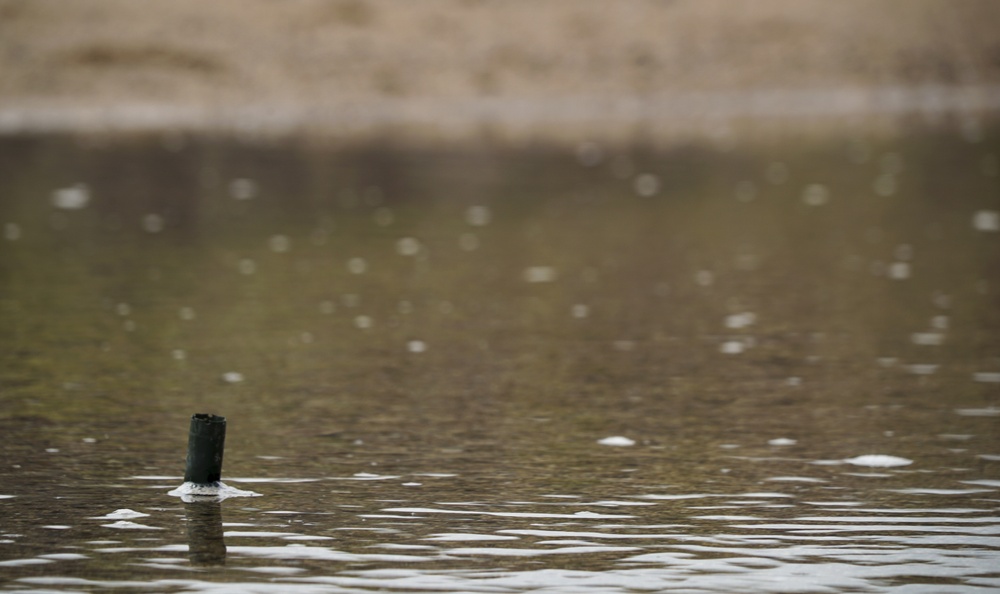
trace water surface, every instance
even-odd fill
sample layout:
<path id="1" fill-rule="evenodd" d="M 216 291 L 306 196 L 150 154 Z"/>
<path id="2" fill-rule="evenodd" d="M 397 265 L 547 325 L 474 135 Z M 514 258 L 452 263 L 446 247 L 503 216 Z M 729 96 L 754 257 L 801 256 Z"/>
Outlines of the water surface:
<path id="1" fill-rule="evenodd" d="M 340 149 L 300 143 L 243 144 L 178 137 L 91 141 L 61 138 L 5 139 L 0 149 L 0 432 L 0 587 L 5 591 L 319 592 L 424 591 L 527 592 L 973 592 L 1000 589 L 1000 149 L 994 129 L 971 135 L 945 129 L 890 141 L 858 138 L 718 148 L 697 145 L 661 150 L 581 145 L 578 150 L 411 150 L 383 146 Z M 189 505 L 166 494 L 181 482 L 189 416 L 208 411 L 230 419 L 224 481 L 263 496 Z M 864 455 L 892 456 L 899 466 L 856 465 Z"/>

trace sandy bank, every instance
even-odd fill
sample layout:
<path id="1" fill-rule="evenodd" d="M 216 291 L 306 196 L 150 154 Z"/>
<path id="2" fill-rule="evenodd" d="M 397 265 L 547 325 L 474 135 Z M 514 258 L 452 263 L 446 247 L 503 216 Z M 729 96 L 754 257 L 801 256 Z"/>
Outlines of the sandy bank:
<path id="1" fill-rule="evenodd" d="M 897 126 L 913 119 L 953 117 L 972 126 L 1000 110 L 1000 4 L 989 0 L 909 0 L 881 1 L 756 0 L 752 2 L 641 0 L 614 3 L 591 0 L 559 0 L 543 3 L 491 0 L 426 0 L 419 2 L 309 0 L 134 3 L 126 0 L 87 0 L 75 2 L 0 0 L 0 132 L 173 130 L 252 134 L 317 134 L 351 138 L 385 136 L 418 139 L 571 140 L 591 136 L 658 141 L 684 135 L 726 135 L 730 129 L 817 126 Z"/>

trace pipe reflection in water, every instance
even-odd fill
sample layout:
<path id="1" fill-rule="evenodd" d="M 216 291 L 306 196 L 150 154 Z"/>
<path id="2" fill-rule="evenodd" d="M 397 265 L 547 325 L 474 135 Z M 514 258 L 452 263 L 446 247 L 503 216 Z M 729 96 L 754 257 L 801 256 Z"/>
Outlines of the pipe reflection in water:
<path id="1" fill-rule="evenodd" d="M 221 505 L 218 501 L 200 501 L 185 504 L 190 563 L 195 566 L 220 566 L 225 565 L 227 549 L 225 545 L 222 522 Z"/>

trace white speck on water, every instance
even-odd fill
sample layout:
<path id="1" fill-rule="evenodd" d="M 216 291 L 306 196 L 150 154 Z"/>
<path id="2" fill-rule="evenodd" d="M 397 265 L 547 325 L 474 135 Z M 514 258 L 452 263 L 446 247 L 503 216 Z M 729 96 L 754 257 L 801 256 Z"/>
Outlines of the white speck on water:
<path id="1" fill-rule="evenodd" d="M 984 210 L 980 210 L 974 214 L 972 223 L 974 228 L 979 231 L 988 232 L 996 232 L 1000 231 L 1000 211 Z"/>
<path id="2" fill-rule="evenodd" d="M 407 350 L 412 353 L 424 353 L 427 349 L 427 345 L 424 341 L 420 340 L 412 340 L 407 342 Z"/>
<path id="3" fill-rule="evenodd" d="M 742 313 L 729 315 L 725 319 L 725 327 L 733 329 L 741 329 L 752 325 L 756 320 L 756 314 L 749 312 Z"/>
<path id="4" fill-rule="evenodd" d="M 939 315 L 931 318 L 931 322 L 930 323 L 931 327 L 940 330 L 945 330 L 949 328 L 950 322 L 949 317 L 944 315 Z"/>
<path id="5" fill-rule="evenodd" d="M 186 352 L 181 349 L 175 349 L 171 352 L 173 359 L 178 360 L 176 361 L 181 361 L 186 359 Z"/>
<path id="6" fill-rule="evenodd" d="M 898 358 L 894 357 L 881 357 L 876 360 L 878 364 L 883 367 L 892 367 L 898 363 Z"/>
<path id="7" fill-rule="evenodd" d="M 604 153 L 600 146 L 596 143 L 591 141 L 587 141 L 579 144 L 576 149 L 576 156 L 581 165 L 588 167 L 593 167 L 599 165 L 604 159 Z"/>
<path id="8" fill-rule="evenodd" d="M 83 443 L 92 444 L 97 443 L 97 439 L 95 438 L 83 438 L 82 441 Z"/>
<path id="9" fill-rule="evenodd" d="M 319 310 L 321 313 L 329 315 L 336 311 L 336 305 L 332 301 L 326 300 L 319 303 Z"/>
<path id="10" fill-rule="evenodd" d="M 151 213 L 144 216 L 141 223 L 143 230 L 149 233 L 159 233 L 165 228 L 165 219 L 160 215 L 155 213 Z"/>
<path id="11" fill-rule="evenodd" d="M 610 436 L 597 441 L 598 444 L 617 447 L 626 447 L 635 445 L 635 440 L 622 436 Z"/>
<path id="12" fill-rule="evenodd" d="M 124 330 L 128 332 L 134 332 L 137 328 L 135 321 L 131 320 L 126 320 L 123 324 Z"/>
<path id="13" fill-rule="evenodd" d="M 126 303 L 122 302 L 117 304 L 115 308 L 116 313 L 121 316 L 126 316 L 130 315 L 131 311 L 131 307 Z"/>
<path id="14" fill-rule="evenodd" d="M 364 315 L 359 315 L 354 318 L 354 324 L 356 328 L 361 329 L 367 329 L 371 328 L 373 324 L 373 320 L 370 316 Z"/>
<path id="15" fill-rule="evenodd" d="M 972 376 L 974 381 L 978 382 L 989 383 L 1000 383 L 1000 372 L 975 372 Z"/>
<path id="16" fill-rule="evenodd" d="M 90 200 L 90 195 L 88 186 L 81 183 L 73 186 L 55 190 L 52 195 L 52 203 L 54 207 L 65 210 L 78 210 L 86 207 Z"/>
<path id="17" fill-rule="evenodd" d="M 465 251 L 473 251 L 479 248 L 480 243 L 478 237 L 472 233 L 463 233 L 459 238 L 458 243 L 460 248 Z"/>
<path id="18" fill-rule="evenodd" d="M 858 466 L 877 468 L 885 468 L 905 466 L 913 463 L 913 461 L 905 458 L 888 455 L 873 454 L 869 455 L 863 455 L 843 460 L 846 463 Z"/>
<path id="19" fill-rule="evenodd" d="M 368 268 L 367 263 L 365 259 L 359 257 L 355 257 L 350 259 L 347 264 L 347 269 L 353 274 L 362 274 L 366 272 Z"/>
<path id="20" fill-rule="evenodd" d="M 14 241 L 19 240 L 22 234 L 21 229 L 19 225 L 15 223 L 6 223 L 4 226 L 4 238 L 9 241 Z"/>
<path id="21" fill-rule="evenodd" d="M 244 382 L 245 378 L 243 374 L 235 371 L 230 371 L 222 374 L 222 380 L 230 384 Z"/>
<path id="22" fill-rule="evenodd" d="M 802 378 L 793 376 L 786 379 L 786 384 L 790 386 L 800 386 L 802 382 Z"/>
<path id="23" fill-rule="evenodd" d="M 402 486 L 411 487 L 417 487 L 422 486 L 422 483 L 418 482 L 405 482 L 407 483 L 402 483 Z"/>
<path id="24" fill-rule="evenodd" d="M 523 272 L 523 278 L 526 282 L 533 283 L 541 283 L 552 282 L 556 280 L 557 274 L 555 268 L 548 266 L 532 266 L 527 268 Z"/>
<path id="25" fill-rule="evenodd" d="M 711 271 L 705 270 L 699 270 L 695 275 L 695 281 L 699 286 L 706 287 L 711 286 L 714 282 L 714 275 Z"/>
<path id="26" fill-rule="evenodd" d="M 421 249 L 421 245 L 419 241 L 412 237 L 405 237 L 400 239 L 396 243 L 396 250 L 398 254 L 405 256 L 413 256 L 419 253 Z"/>
<path id="27" fill-rule="evenodd" d="M 633 188 L 636 194 L 642 197 L 650 197 L 658 193 L 660 188 L 660 181 L 658 177 L 652 174 L 645 173 L 637 176 L 634 181 Z"/>
<path id="28" fill-rule="evenodd" d="M 820 206 L 826 204 L 829 199 L 829 191 L 827 187 L 821 184 L 810 184 L 803 190 L 802 199 L 805 204 L 811 206 Z"/>
<path id="29" fill-rule="evenodd" d="M 873 184 L 873 189 L 876 194 L 880 196 L 887 197 L 893 195 L 896 191 L 897 185 L 895 176 L 889 173 L 883 173 L 876 178 Z"/>
<path id="30" fill-rule="evenodd" d="M 183 320 L 188 321 L 195 320 L 196 314 L 193 308 L 185 306 L 179 310 L 179 317 Z"/>
<path id="31" fill-rule="evenodd" d="M 911 373 L 918 375 L 929 375 L 935 373 L 940 366 L 936 364 L 911 364 L 905 366 L 906 370 Z"/>
<path id="32" fill-rule="evenodd" d="M 61 451 L 57 448 L 48 448 L 44 450 L 48 453 L 58 453 Z"/>
<path id="33" fill-rule="evenodd" d="M 124 520 L 128 520 L 143 517 L 149 517 L 150 514 L 135 511 L 127 508 L 119 509 L 102 516 L 94 517 L 90 519 Z"/>
<path id="34" fill-rule="evenodd" d="M 894 262 L 888 266 L 887 273 L 889 278 L 895 280 L 903 280 L 909 278 L 911 275 L 911 267 L 909 263 L 905 262 Z"/>
<path id="35" fill-rule="evenodd" d="M 757 194 L 757 190 L 756 185 L 751 181 L 745 180 L 738 183 L 735 189 L 735 196 L 738 201 L 746 203 L 753 201 Z"/>
<path id="36" fill-rule="evenodd" d="M 465 216 L 466 223 L 472 226 L 488 226 L 492 219 L 492 213 L 489 207 L 485 206 L 471 206 L 466 209 Z"/>
<path id="37" fill-rule="evenodd" d="M 574 304 L 570 309 L 571 314 L 573 318 L 582 319 L 588 317 L 589 313 L 589 307 L 584 304 Z"/>
<path id="38" fill-rule="evenodd" d="M 746 349 L 744 342 L 739 340 L 724 341 L 720 346 L 720 352 L 724 354 L 741 354 Z"/>
<path id="39" fill-rule="evenodd" d="M 231 197 L 237 200 L 248 200 L 254 198 L 258 195 L 258 187 L 255 181 L 247 178 L 238 178 L 232 180 L 229 184 L 228 190 Z"/>
<path id="40" fill-rule="evenodd" d="M 768 444 L 772 446 L 789 446 L 797 444 L 797 440 L 789 438 L 776 438 L 768 441 Z"/>
<path id="41" fill-rule="evenodd" d="M 41 527 L 45 529 L 58 530 L 68 530 L 72 528 L 72 526 L 66 525 L 45 525 Z"/>
<path id="42" fill-rule="evenodd" d="M 314 342 L 314 336 L 309 332 L 302 332 L 299 337 L 302 344 L 310 344 Z"/>
<path id="43" fill-rule="evenodd" d="M 270 237 L 268 241 L 268 246 L 271 251 L 275 253 L 285 253 L 289 251 L 291 247 L 291 241 L 286 235 L 278 234 Z"/>
<path id="44" fill-rule="evenodd" d="M 251 259 L 244 258 L 240 260 L 238 264 L 238 268 L 239 272 L 245 275 L 253 275 L 256 271 L 256 263 Z"/>
<path id="45" fill-rule="evenodd" d="M 911 340 L 914 344 L 926 346 L 937 346 L 943 344 L 945 335 L 943 333 L 935 332 L 921 332 L 911 334 Z"/>

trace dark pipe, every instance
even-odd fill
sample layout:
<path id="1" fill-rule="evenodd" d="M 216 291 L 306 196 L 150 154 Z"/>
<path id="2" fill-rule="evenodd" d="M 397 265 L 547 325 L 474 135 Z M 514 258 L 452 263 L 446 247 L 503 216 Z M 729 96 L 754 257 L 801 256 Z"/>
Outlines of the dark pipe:
<path id="1" fill-rule="evenodd" d="M 194 414 L 191 419 L 184 481 L 200 485 L 210 485 L 220 481 L 221 475 L 226 427 L 226 421 L 225 417 L 209 414 Z"/>

